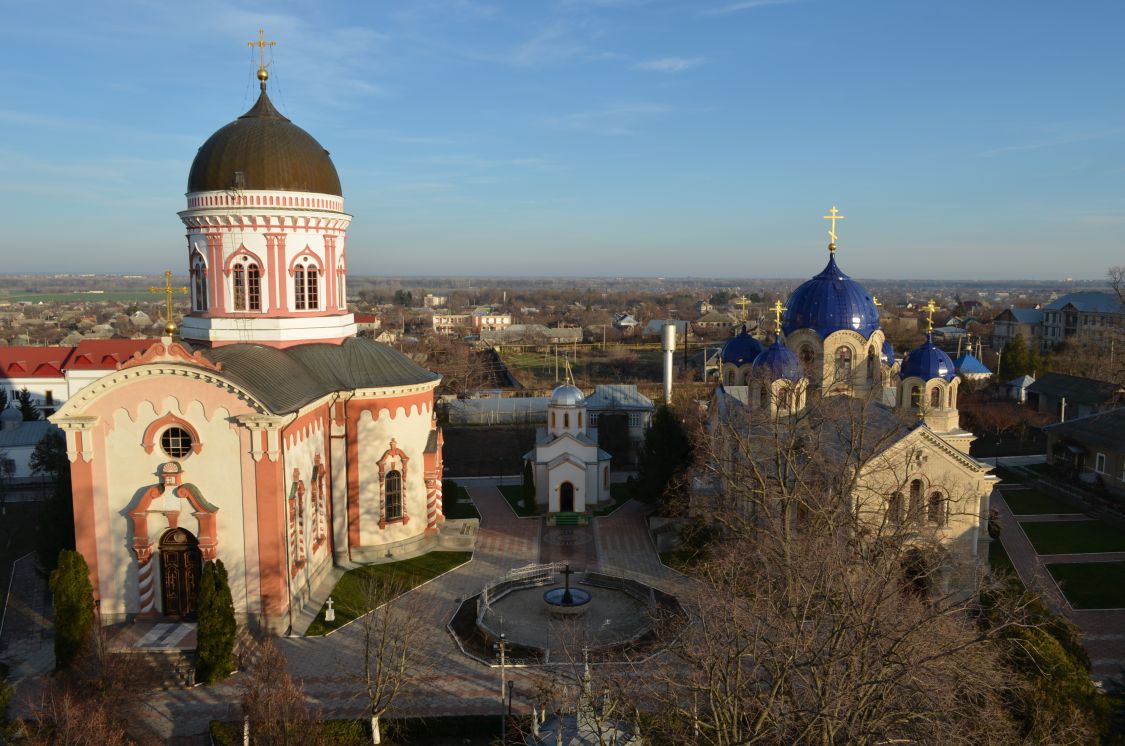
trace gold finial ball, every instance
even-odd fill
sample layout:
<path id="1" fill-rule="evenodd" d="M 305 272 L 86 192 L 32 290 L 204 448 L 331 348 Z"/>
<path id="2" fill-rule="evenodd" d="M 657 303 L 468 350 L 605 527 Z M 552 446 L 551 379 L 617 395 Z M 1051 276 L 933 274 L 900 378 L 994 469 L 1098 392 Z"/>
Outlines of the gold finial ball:
<path id="1" fill-rule="evenodd" d="M 260 67 L 257 73 L 257 77 L 261 82 L 265 82 L 269 78 L 268 72 L 265 67 Z"/>
<path id="2" fill-rule="evenodd" d="M 164 331 L 167 336 L 172 336 L 177 330 L 177 326 L 171 322 L 167 322 L 164 328 Z"/>

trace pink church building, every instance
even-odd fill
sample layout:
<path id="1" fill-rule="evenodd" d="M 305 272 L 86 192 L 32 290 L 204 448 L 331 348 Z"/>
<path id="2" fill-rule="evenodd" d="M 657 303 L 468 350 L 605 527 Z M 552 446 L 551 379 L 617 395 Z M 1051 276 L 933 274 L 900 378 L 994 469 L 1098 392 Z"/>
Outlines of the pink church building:
<path id="1" fill-rule="evenodd" d="M 348 224 L 339 178 L 328 152 L 314 138 L 279 113 L 267 96 L 265 70 L 260 70 L 261 94 L 251 110 L 212 135 L 199 150 L 189 172 L 185 211 L 178 213 L 187 230 L 187 264 L 191 278 L 191 313 L 183 319 L 179 340 L 165 337 L 72 395 L 51 419 L 65 431 L 71 467 L 77 548 L 86 558 L 103 624 L 141 617 L 192 618 L 202 561 L 221 558 L 228 570 L 237 613 L 275 630 L 285 630 L 330 567 L 424 552 L 436 545 L 442 520 L 442 436 L 434 417 L 434 390 L 440 378 L 390 347 L 356 336 L 356 322 L 346 303 Z"/>

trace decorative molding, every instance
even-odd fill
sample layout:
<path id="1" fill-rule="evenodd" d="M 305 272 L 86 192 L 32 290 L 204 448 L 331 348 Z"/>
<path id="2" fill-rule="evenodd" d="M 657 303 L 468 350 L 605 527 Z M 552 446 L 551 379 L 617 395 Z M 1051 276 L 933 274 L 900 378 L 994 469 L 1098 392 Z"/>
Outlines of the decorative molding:
<path id="1" fill-rule="evenodd" d="M 192 452 L 198 454 L 202 449 L 202 443 L 197 429 L 189 422 L 170 412 L 148 424 L 142 436 L 142 446 L 147 454 L 152 454 L 156 446 L 155 439 L 156 433 L 168 426 L 174 425 L 180 427 L 189 432 L 192 438 Z"/>
<path id="2" fill-rule="evenodd" d="M 204 357 L 200 351 L 192 352 L 179 342 L 172 342 L 171 337 L 162 337 L 160 342 L 155 343 L 145 350 L 136 352 L 132 357 L 115 367 L 119 370 L 159 362 L 180 362 L 198 366 L 215 371 L 222 371 L 221 363 L 214 363 Z"/>

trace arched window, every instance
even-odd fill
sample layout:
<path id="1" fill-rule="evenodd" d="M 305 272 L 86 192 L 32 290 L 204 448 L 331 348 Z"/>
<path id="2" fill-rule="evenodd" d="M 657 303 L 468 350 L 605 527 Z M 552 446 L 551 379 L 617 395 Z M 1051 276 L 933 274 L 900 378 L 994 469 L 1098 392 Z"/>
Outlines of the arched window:
<path id="1" fill-rule="evenodd" d="M 577 415 L 577 426 L 580 430 L 583 428 L 583 424 L 582 420 L 583 420 L 582 414 L 580 411 Z"/>
<path id="2" fill-rule="evenodd" d="M 294 309 L 299 310 L 317 310 L 319 306 L 319 267 L 306 255 L 294 268 Z"/>
<path id="3" fill-rule="evenodd" d="M 911 406 L 916 409 L 920 407 L 921 399 L 921 389 L 917 386 L 913 386 L 911 389 Z"/>
<path id="4" fill-rule="evenodd" d="M 918 479 L 914 479 L 910 484 L 908 511 L 908 520 L 914 522 L 918 521 L 920 517 L 922 508 L 922 482 Z"/>
<path id="5" fill-rule="evenodd" d="M 196 311 L 207 311 L 208 305 L 207 268 L 202 258 L 196 255 L 193 260 L 191 269 L 193 298 L 193 309 Z"/>
<path id="6" fill-rule="evenodd" d="M 261 274 L 257 263 L 244 259 L 233 265 L 233 290 L 234 310 L 247 311 L 261 311 Z"/>
<path id="7" fill-rule="evenodd" d="M 931 388 L 930 397 L 930 409 L 939 409 L 941 406 L 941 390 L 937 387 Z"/>
<path id="8" fill-rule="evenodd" d="M 394 521 L 402 518 L 402 486 L 401 473 L 395 469 L 386 473 L 384 479 L 385 511 L 385 521 Z"/>
<path id="9" fill-rule="evenodd" d="M 887 522 L 893 525 L 897 525 L 901 524 L 903 519 L 904 497 L 902 491 L 896 491 L 891 496 L 888 502 L 887 515 Z"/>
<path id="10" fill-rule="evenodd" d="M 555 428 L 556 426 L 556 416 L 554 412 L 550 412 L 550 424 L 551 428 Z"/>
<path id="11" fill-rule="evenodd" d="M 759 386 L 759 408 L 767 408 L 768 404 L 768 392 L 767 388 L 764 384 Z"/>
<path id="12" fill-rule="evenodd" d="M 792 392 L 790 386 L 782 384 L 778 390 L 779 408 L 787 409 L 791 407 L 791 402 Z"/>
<path id="13" fill-rule="evenodd" d="M 806 373 L 811 372 L 815 361 L 815 355 L 812 346 L 808 344 L 803 344 L 799 349 L 798 356 L 803 368 L 805 369 Z"/>
<path id="14" fill-rule="evenodd" d="M 563 425 L 564 429 L 569 429 L 570 425 L 569 413 L 563 413 Z"/>
<path id="15" fill-rule="evenodd" d="M 873 346 L 868 349 L 866 368 L 866 377 L 868 382 L 874 382 L 876 378 L 876 373 L 878 369 L 876 353 Z"/>
<path id="16" fill-rule="evenodd" d="M 852 351 L 850 347 L 842 346 L 835 351 L 835 362 L 836 374 L 838 379 L 846 378 L 850 375 L 852 368 Z"/>
<path id="17" fill-rule="evenodd" d="M 945 502 L 940 492 L 934 490 L 928 498 L 927 511 L 927 519 L 930 524 L 941 527 L 945 525 Z"/>

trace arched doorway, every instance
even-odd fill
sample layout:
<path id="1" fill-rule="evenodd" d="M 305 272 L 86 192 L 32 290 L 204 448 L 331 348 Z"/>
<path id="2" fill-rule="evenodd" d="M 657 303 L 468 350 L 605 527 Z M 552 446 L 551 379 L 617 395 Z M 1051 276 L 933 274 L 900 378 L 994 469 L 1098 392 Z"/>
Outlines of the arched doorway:
<path id="1" fill-rule="evenodd" d="M 574 487 L 571 482 L 567 481 L 560 484 L 559 512 L 574 512 Z"/>
<path id="2" fill-rule="evenodd" d="M 198 588 L 202 562 L 197 538 L 183 528 L 176 528 L 165 533 L 159 543 L 163 610 L 165 616 L 185 618 L 194 615 L 198 600 Z"/>

